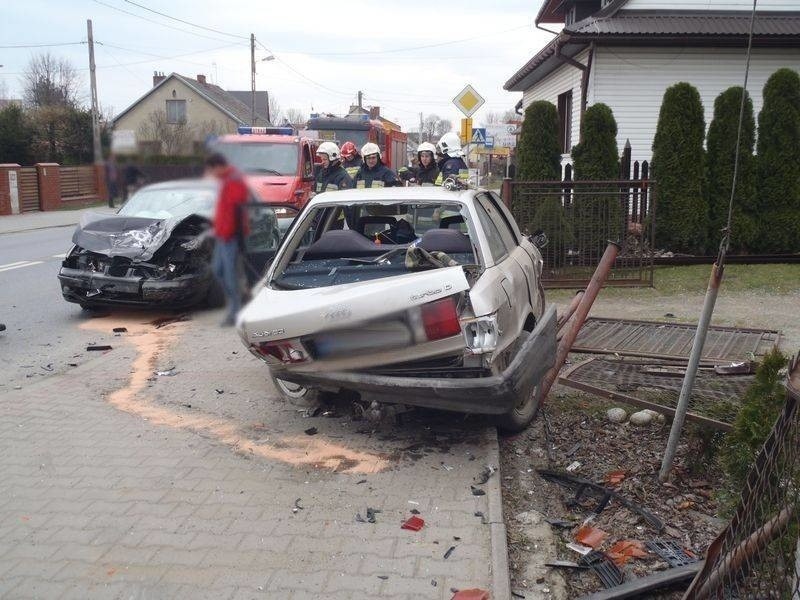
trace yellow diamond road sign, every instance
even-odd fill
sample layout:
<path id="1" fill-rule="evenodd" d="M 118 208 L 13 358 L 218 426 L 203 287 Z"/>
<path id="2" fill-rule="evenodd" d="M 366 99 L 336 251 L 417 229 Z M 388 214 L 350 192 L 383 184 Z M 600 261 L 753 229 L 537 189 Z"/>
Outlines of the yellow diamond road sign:
<path id="1" fill-rule="evenodd" d="M 453 100 L 453 102 L 460 111 L 468 118 L 474 114 L 485 102 L 485 100 L 471 85 L 467 85 Z"/>

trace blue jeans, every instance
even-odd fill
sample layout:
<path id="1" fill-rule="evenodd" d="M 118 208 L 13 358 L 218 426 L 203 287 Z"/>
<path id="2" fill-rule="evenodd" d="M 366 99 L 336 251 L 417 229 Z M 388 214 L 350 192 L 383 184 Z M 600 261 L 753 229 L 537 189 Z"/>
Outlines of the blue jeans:
<path id="1" fill-rule="evenodd" d="M 238 273 L 237 266 L 239 249 L 237 240 L 225 241 L 217 238 L 212 259 L 212 271 L 222 287 L 227 298 L 229 316 L 235 318 L 241 307 L 241 300 L 238 282 Z"/>

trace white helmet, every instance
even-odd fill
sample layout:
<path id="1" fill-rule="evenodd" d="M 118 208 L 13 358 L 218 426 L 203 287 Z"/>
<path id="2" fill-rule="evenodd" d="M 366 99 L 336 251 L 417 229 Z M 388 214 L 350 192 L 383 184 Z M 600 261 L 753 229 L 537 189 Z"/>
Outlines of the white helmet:
<path id="1" fill-rule="evenodd" d="M 440 154 L 454 157 L 463 156 L 460 137 L 456 132 L 451 131 L 443 135 L 437 143 L 436 148 Z"/>
<path id="2" fill-rule="evenodd" d="M 433 156 L 436 152 L 436 147 L 432 143 L 428 142 L 423 142 L 418 146 L 417 151 L 417 156 L 422 152 L 430 152 Z"/>
<path id="3" fill-rule="evenodd" d="M 365 160 L 368 156 L 377 154 L 379 159 L 381 158 L 381 152 L 380 147 L 376 144 L 372 142 L 368 142 L 362 147 L 361 151 L 361 155 Z"/>
<path id="4" fill-rule="evenodd" d="M 317 155 L 323 154 L 327 156 L 329 161 L 333 162 L 340 159 L 340 148 L 333 142 L 328 141 L 321 143 L 319 147 L 316 152 Z"/>

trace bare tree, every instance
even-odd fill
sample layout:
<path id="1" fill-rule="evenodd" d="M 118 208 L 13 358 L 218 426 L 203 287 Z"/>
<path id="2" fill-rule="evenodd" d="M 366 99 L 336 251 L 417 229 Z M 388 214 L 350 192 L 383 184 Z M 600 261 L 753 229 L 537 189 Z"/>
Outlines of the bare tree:
<path id="1" fill-rule="evenodd" d="M 72 108 L 77 107 L 80 101 L 79 93 L 80 79 L 76 70 L 67 59 L 57 57 L 48 52 L 32 56 L 23 75 L 23 90 L 24 98 L 28 105 L 35 107 L 43 107 L 56 106 Z"/>
<path id="2" fill-rule="evenodd" d="M 423 118 L 422 138 L 427 141 L 432 141 L 440 137 L 452 129 L 452 124 L 450 120 L 442 118 L 435 114 L 431 114 Z"/>
<path id="3" fill-rule="evenodd" d="M 298 125 L 305 124 L 307 118 L 305 114 L 302 110 L 294 108 L 289 108 L 284 112 L 284 117 L 287 122 L 292 125 Z"/>
<path id="4" fill-rule="evenodd" d="M 269 116 L 270 124 L 274 124 L 282 122 L 282 113 L 280 105 L 277 100 L 274 94 L 269 94 L 268 98 Z"/>
<path id="5" fill-rule="evenodd" d="M 194 138 L 192 128 L 184 121 L 177 123 L 168 123 L 166 111 L 152 111 L 140 126 L 137 133 L 141 141 L 157 144 L 162 153 L 168 155 L 176 155 L 187 151 Z"/>
<path id="6" fill-rule="evenodd" d="M 5 81 L 1 80 L 0 81 L 0 100 L 5 100 L 9 99 L 9 96 L 8 87 Z"/>

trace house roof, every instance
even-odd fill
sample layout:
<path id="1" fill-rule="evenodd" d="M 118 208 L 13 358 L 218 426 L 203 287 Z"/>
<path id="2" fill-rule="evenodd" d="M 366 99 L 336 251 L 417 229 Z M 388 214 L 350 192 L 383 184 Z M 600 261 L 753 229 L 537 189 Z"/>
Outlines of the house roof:
<path id="1" fill-rule="evenodd" d="M 563 33 L 554 38 L 511 77 L 504 85 L 504 89 L 511 91 L 523 91 L 548 74 L 556 67 L 564 63 L 557 54 L 564 56 L 573 57 L 586 47 L 587 43 L 574 44 L 569 42 L 569 37 Z"/>
<path id="2" fill-rule="evenodd" d="M 195 91 L 200 96 L 236 122 L 243 125 L 250 123 L 251 108 L 218 86 L 213 84 L 203 83 L 191 78 L 173 72 L 150 89 L 127 108 L 114 118 L 115 123 L 148 96 L 171 80 L 176 79 Z"/>
<path id="3" fill-rule="evenodd" d="M 266 116 L 268 112 L 267 108 L 269 99 L 268 92 L 264 91 L 256 91 L 255 107 L 257 120 L 260 121 L 260 124 L 268 123 Z M 227 90 L 228 95 L 229 94 L 247 106 L 249 111 L 251 107 L 252 93 L 250 90 Z"/>
<path id="4" fill-rule="evenodd" d="M 634 11 L 620 11 L 612 16 L 593 16 L 565 27 L 564 32 L 577 36 L 601 37 L 606 36 L 713 36 L 718 37 L 725 36 L 740 37 L 749 35 L 750 13 L 744 13 L 697 11 L 692 12 L 664 11 L 654 12 Z M 800 36 L 800 12 L 775 14 L 757 14 L 754 26 L 754 36 Z"/>

